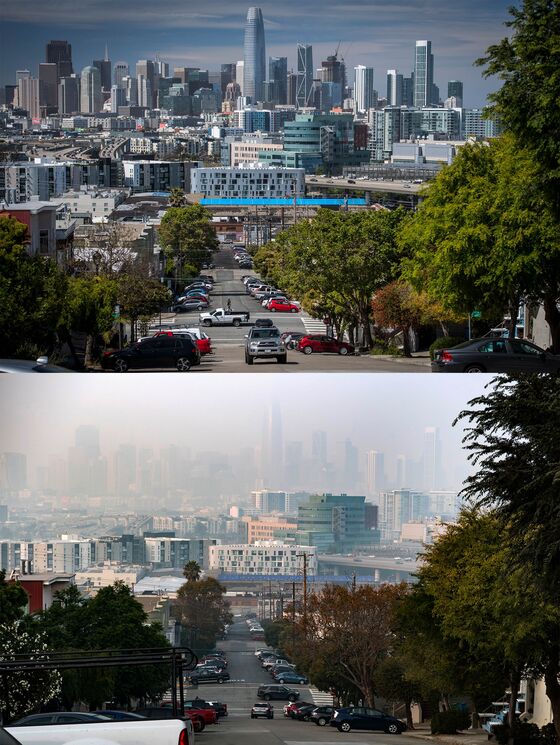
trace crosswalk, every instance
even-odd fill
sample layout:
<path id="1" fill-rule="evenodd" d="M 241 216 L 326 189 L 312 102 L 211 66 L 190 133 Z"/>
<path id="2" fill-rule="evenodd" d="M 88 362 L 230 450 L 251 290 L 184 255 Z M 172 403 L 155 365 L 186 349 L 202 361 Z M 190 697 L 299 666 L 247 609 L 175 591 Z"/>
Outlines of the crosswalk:
<path id="1" fill-rule="evenodd" d="M 326 706 L 324 705 L 333 706 L 334 704 L 334 699 L 333 695 L 327 692 L 320 691 L 315 687 L 310 687 L 310 692 L 314 703 L 318 706 Z"/>
<path id="2" fill-rule="evenodd" d="M 322 320 L 313 318 L 306 315 L 302 315 L 301 320 L 304 326 L 307 333 L 318 334 L 325 334 L 326 330 L 325 325 Z"/>

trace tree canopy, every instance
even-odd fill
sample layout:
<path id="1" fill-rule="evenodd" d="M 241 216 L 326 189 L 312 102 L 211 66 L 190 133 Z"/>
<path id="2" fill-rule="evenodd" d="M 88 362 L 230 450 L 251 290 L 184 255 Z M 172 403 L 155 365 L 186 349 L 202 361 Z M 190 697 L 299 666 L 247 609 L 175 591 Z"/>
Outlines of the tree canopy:
<path id="1" fill-rule="evenodd" d="M 229 609 L 229 605 L 225 597 L 225 587 L 212 577 L 201 579 L 188 578 L 178 591 L 175 606 L 175 612 L 184 630 L 185 643 L 198 654 L 203 653 L 213 648 L 217 639 L 223 635 L 226 624 L 230 624 L 233 619 Z"/>
<path id="2" fill-rule="evenodd" d="M 204 263 L 210 262 L 213 252 L 218 250 L 219 244 L 211 220 L 210 213 L 202 206 L 198 204 L 179 207 L 170 207 L 164 214 L 159 229 L 159 239 L 168 260 L 168 271 L 178 279 L 182 278 L 184 273 L 191 275 L 198 273 Z"/>

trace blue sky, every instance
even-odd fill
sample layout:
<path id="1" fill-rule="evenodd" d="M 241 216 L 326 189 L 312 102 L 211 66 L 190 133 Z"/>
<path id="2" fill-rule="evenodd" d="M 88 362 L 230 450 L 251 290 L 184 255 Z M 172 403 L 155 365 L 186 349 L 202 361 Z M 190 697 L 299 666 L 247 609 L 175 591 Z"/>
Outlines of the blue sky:
<path id="1" fill-rule="evenodd" d="M 465 82 L 465 106 L 483 105 L 487 94 L 499 84 L 495 81 L 484 81 L 472 62 L 506 34 L 509 0 L 326 0 L 283 0 L 275 3 L 262 3 L 268 55 L 288 55 L 289 65 L 295 65 L 295 46 L 298 41 L 314 45 L 314 67 L 341 42 L 340 50 L 349 68 L 362 63 L 375 68 L 375 84 L 381 94 L 384 90 L 386 70 L 392 67 L 408 75 L 412 67 L 415 39 L 431 39 L 435 59 L 435 80 L 445 95 L 447 80 L 459 79 Z M 16 69 L 29 69 L 36 75 L 38 62 L 44 61 L 44 47 L 49 39 L 67 39 L 72 45 L 75 70 L 79 70 L 93 59 L 102 57 L 107 42 L 111 61 L 124 60 L 132 65 L 139 59 L 158 56 L 172 64 L 217 69 L 221 63 L 242 59 L 243 26 L 248 4 L 237 0 L 162 0 L 0 0 L 1 35 L 0 40 L 0 80 L 2 84 L 13 82 Z"/>

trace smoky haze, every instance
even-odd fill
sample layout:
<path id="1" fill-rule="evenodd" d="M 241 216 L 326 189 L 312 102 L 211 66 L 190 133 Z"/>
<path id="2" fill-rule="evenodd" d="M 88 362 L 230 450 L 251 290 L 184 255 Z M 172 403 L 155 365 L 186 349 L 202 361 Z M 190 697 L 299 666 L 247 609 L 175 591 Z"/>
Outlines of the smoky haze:
<path id="1" fill-rule="evenodd" d="M 26 487 L 56 496 L 94 498 L 100 507 L 170 509 L 204 498 L 206 507 L 227 503 L 260 488 L 371 494 L 374 488 L 400 488 L 458 490 L 470 467 L 461 446 L 462 430 L 451 422 L 470 399 L 481 394 L 489 379 L 485 376 L 361 375 L 222 375 L 167 375 L 89 376 L 4 376 L 0 383 L 3 416 L 0 437 L 0 453 L 20 453 L 26 456 Z M 377 462 L 377 476 L 372 476 L 371 462 Z"/>

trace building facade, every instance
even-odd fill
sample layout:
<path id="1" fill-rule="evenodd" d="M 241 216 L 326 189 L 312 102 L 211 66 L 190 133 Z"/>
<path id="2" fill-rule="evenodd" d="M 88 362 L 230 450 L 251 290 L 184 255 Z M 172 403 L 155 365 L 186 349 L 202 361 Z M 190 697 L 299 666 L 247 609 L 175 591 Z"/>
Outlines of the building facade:
<path id="1" fill-rule="evenodd" d="M 298 196 L 303 196 L 305 192 L 305 173 L 303 169 L 295 168 L 278 168 L 255 163 L 246 165 L 242 164 L 236 168 L 198 168 L 193 170 L 191 178 L 192 184 L 191 193 L 202 194 L 206 197 L 231 199 L 274 198 L 282 198 Z"/>
<path id="2" fill-rule="evenodd" d="M 266 77 L 266 63 L 265 38 L 263 18 L 261 8 L 251 6 L 248 10 L 245 27 L 244 46 L 243 87 L 243 96 L 251 98 L 252 103 L 263 100 L 263 84 Z"/>
<path id="3" fill-rule="evenodd" d="M 311 546 L 298 546 L 277 542 L 259 542 L 253 545 L 237 544 L 212 546 L 209 553 L 210 563 L 209 569 L 212 573 L 265 576 L 293 576 L 301 573 L 303 565 L 302 553 L 307 555 L 307 573 L 313 575 L 317 573 L 317 560 L 315 548 Z"/>

